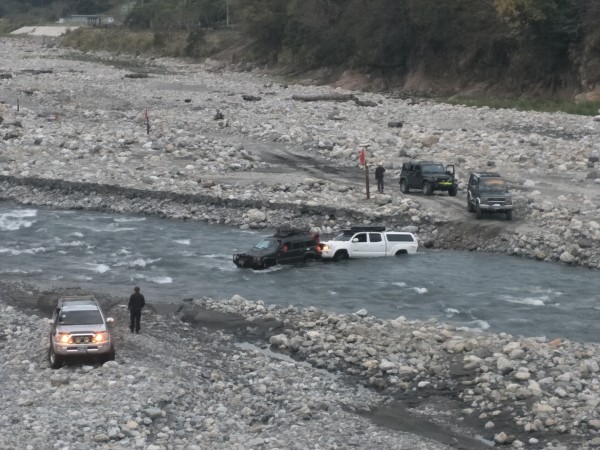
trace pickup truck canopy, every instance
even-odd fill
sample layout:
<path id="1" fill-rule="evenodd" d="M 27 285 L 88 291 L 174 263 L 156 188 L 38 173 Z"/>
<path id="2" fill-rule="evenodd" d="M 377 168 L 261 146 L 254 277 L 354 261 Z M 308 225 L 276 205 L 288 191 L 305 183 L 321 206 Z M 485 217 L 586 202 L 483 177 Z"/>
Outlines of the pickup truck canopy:
<path id="1" fill-rule="evenodd" d="M 383 232 L 387 229 L 386 228 L 385 226 L 356 226 L 349 229 L 346 229 L 341 231 L 345 234 L 353 234 L 359 232 Z"/>

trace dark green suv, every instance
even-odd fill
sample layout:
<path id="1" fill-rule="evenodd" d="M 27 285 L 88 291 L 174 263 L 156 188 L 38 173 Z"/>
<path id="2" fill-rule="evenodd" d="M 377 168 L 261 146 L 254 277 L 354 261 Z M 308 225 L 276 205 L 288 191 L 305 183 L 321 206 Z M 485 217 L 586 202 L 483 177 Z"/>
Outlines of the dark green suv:
<path id="1" fill-rule="evenodd" d="M 401 192 L 406 194 L 412 189 L 421 189 L 424 195 L 432 195 L 434 191 L 447 191 L 450 196 L 456 196 L 458 190 L 454 167 L 452 164 L 445 167 L 442 163 L 430 161 L 414 162 L 404 163 L 401 171 L 399 183 Z"/>
<path id="2" fill-rule="evenodd" d="M 469 212 L 476 212 L 476 219 L 481 219 L 484 213 L 493 213 L 495 212 L 504 213 L 507 220 L 512 220 L 513 214 L 513 206 L 512 197 L 505 180 L 497 172 L 471 172 L 467 190 L 467 208 Z"/>
<path id="3" fill-rule="evenodd" d="M 322 259 L 319 244 L 319 235 L 297 230 L 278 230 L 273 236 L 267 237 L 262 240 L 251 249 L 246 252 L 233 253 L 233 261 L 238 268 L 249 268 L 257 270 L 265 269 L 280 264 L 292 264 Z"/>

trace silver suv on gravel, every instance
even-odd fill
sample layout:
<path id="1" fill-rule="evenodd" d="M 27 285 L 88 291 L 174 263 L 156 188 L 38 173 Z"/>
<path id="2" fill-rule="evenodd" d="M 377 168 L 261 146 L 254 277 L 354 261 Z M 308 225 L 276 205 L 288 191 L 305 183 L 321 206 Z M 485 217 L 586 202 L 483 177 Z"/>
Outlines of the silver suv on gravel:
<path id="1" fill-rule="evenodd" d="M 59 298 L 51 320 L 50 344 L 48 352 L 48 359 L 52 368 L 56 369 L 61 367 L 65 360 L 72 358 L 97 359 L 104 362 L 115 359 L 115 351 L 108 326 L 114 321 L 111 317 L 106 318 L 95 298 L 89 294 L 84 296 L 64 296 Z"/>

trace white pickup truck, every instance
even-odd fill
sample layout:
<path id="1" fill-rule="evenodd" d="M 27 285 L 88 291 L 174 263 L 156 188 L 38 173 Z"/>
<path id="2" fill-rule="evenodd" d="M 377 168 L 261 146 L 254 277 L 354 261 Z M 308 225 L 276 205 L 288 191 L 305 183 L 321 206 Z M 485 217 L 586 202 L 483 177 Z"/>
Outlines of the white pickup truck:
<path id="1" fill-rule="evenodd" d="M 360 258 L 390 256 L 396 256 L 404 254 L 413 254 L 417 252 L 418 246 L 417 240 L 413 234 L 408 232 L 403 232 L 385 231 L 385 227 L 353 227 L 344 231 L 332 240 L 320 242 L 321 254 L 322 259 L 338 261 L 353 258 Z"/>

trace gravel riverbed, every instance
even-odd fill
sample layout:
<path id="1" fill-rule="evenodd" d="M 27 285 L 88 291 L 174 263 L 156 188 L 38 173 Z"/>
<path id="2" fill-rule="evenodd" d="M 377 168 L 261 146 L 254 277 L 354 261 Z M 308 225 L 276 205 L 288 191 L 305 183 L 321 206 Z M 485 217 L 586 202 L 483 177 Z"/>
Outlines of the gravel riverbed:
<path id="1" fill-rule="evenodd" d="M 287 84 L 254 71 L 238 72 L 215 60 L 197 64 L 171 59 L 148 59 L 106 54 L 85 54 L 24 39 L 0 40 L 0 101 L 0 198 L 28 204 L 146 214 L 256 228 L 290 224 L 319 229 L 326 234 L 355 223 L 382 224 L 415 232 L 423 245 L 496 252 L 599 269 L 600 265 L 600 123 L 597 118 L 446 105 L 385 94 L 353 92 L 360 102 L 300 102 L 293 95 L 331 94 L 333 87 Z M 10 283 L 0 290 L 0 348 L 4 355 L 0 370 L 3 379 L 0 448 L 269 448 L 484 448 L 495 444 L 526 448 L 600 448 L 600 373 L 598 344 L 460 331 L 437 322 L 381 321 L 362 311 L 345 316 L 312 309 L 282 308 L 242 299 L 191 299 L 166 314 L 146 313 L 142 335 L 126 334 L 124 300 L 96 294 L 116 318 L 117 360 L 100 366 L 75 364 L 53 372 L 45 361 L 48 325 L 43 319 L 48 303 L 65 288 Z M 457 197 L 399 194 L 397 178 L 401 163 L 412 158 L 455 163 L 462 181 L 476 167 L 499 171 L 508 178 L 517 206 L 512 222 L 491 218 L 477 222 L 466 210 L 463 182 Z M 369 161 L 386 164 L 387 194 L 365 199 L 364 176 L 357 164 L 359 147 L 368 144 Z"/>

